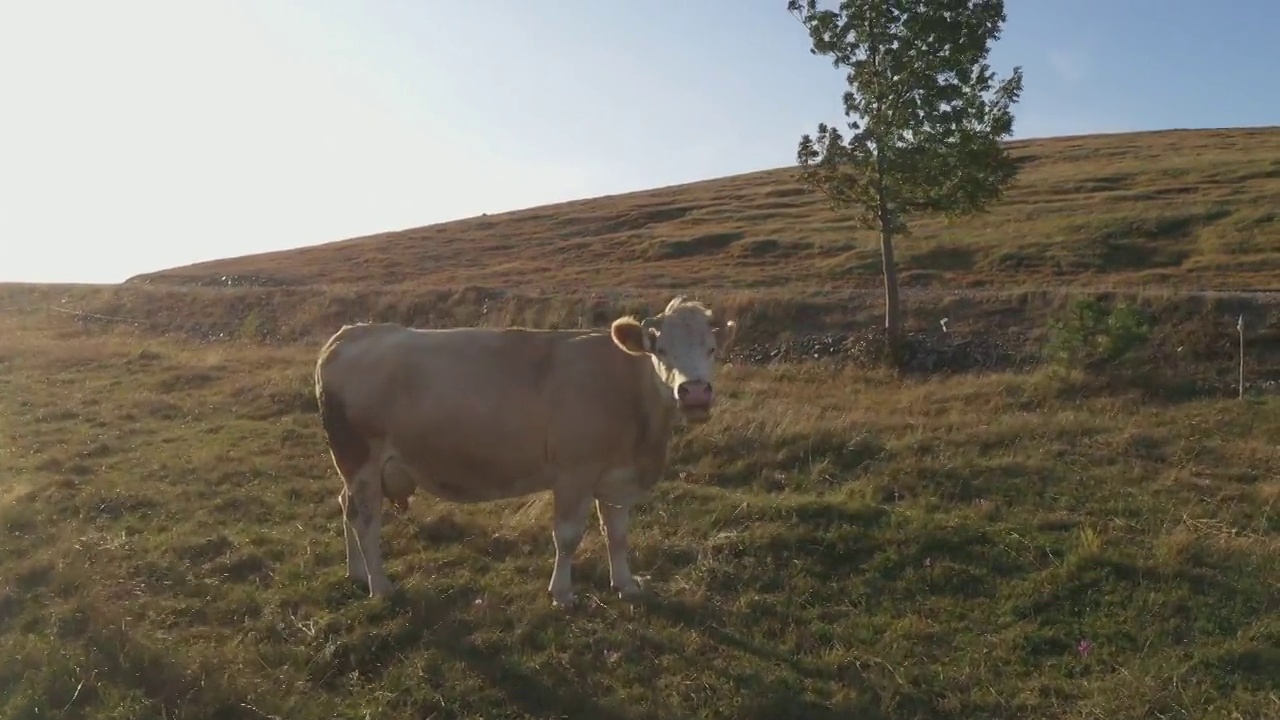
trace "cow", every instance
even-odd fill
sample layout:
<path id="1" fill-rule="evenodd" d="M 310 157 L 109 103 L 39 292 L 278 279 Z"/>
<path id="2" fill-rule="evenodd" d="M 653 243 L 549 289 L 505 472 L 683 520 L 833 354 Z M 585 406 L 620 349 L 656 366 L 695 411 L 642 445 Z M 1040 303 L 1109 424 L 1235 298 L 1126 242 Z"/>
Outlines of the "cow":
<path id="1" fill-rule="evenodd" d="M 645 499 L 666 470 L 669 442 L 677 420 L 699 425 L 711 419 L 716 397 L 712 384 L 717 364 L 738 331 L 736 321 L 719 322 L 708 306 L 676 295 L 659 315 L 641 321 L 632 316 L 619 317 L 606 329 L 547 330 L 520 328 L 415 329 L 392 323 L 346 324 L 323 345 L 315 366 L 315 390 L 328 449 L 344 487 L 339 495 L 349 578 L 366 586 L 370 597 L 387 595 L 393 586 L 384 572 L 380 538 L 383 499 L 403 510 L 416 489 L 455 504 L 487 502 L 550 491 L 553 502 L 552 536 L 555 554 L 548 591 L 555 606 L 570 608 L 575 601 L 570 569 L 594 501 L 606 543 L 612 589 L 625 599 L 642 592 L 629 567 L 628 532 L 632 505 Z"/>

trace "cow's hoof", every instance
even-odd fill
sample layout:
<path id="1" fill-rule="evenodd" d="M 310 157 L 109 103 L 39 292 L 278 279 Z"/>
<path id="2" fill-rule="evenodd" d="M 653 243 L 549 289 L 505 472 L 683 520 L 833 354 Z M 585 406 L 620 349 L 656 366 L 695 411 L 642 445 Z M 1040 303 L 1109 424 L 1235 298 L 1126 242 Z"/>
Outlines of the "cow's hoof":
<path id="1" fill-rule="evenodd" d="M 626 600 L 638 599 L 646 595 L 646 590 L 636 581 L 632 580 L 632 582 L 612 585 L 612 589 L 618 594 L 619 598 Z"/>
<path id="2" fill-rule="evenodd" d="M 553 595 L 552 600 L 552 606 L 557 609 L 565 611 L 572 610 L 576 605 L 576 598 L 574 594 L 570 593 Z"/>
<path id="3" fill-rule="evenodd" d="M 393 587 L 389 579 L 382 577 L 377 578 L 371 578 L 368 583 L 369 589 L 369 594 L 371 598 L 376 598 L 388 596 L 392 593 Z"/>

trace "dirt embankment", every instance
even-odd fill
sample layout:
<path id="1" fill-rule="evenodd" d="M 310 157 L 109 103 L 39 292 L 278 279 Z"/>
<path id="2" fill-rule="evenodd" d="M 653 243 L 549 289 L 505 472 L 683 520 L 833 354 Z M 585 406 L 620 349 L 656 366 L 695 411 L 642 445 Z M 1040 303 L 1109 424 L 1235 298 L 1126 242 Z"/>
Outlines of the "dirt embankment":
<path id="1" fill-rule="evenodd" d="M 346 322 L 389 321 L 420 327 L 527 325 L 537 327 L 602 327 L 619 315 L 657 313 L 669 298 L 670 292 L 585 293 L 580 295 L 526 295 L 488 288 L 438 289 L 288 288 L 247 285 L 229 287 L 0 285 L 0 309 L 6 313 L 45 314 L 51 322 L 77 323 L 93 330 L 129 325 L 157 335 L 179 336 L 203 343 L 238 341 L 317 344 Z M 1143 362 L 1153 368 L 1224 389 L 1233 386 L 1239 360 L 1238 317 L 1246 320 L 1246 365 L 1254 382 L 1280 381 L 1280 294 L 1264 292 L 1202 292 L 1136 296 L 1074 291 L 1020 292 L 916 290 L 904 295 L 910 318 L 906 349 L 906 370 L 919 374 L 1025 369 L 1045 362 L 1044 346 L 1054 323 L 1070 316 L 1072 303 L 1084 297 L 1123 300 L 1139 306 L 1154 329 Z M 788 297 L 738 292 L 703 296 L 721 315 L 738 319 L 742 330 L 728 361 L 755 364 L 820 360 L 873 365 L 881 346 L 880 298 L 875 293 L 855 291 L 825 296 Z"/>

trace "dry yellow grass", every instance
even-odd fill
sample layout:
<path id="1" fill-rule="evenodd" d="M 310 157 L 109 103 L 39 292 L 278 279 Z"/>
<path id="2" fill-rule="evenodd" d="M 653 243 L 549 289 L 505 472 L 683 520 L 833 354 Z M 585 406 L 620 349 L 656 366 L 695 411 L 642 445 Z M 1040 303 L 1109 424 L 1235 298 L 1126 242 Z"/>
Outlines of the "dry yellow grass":
<path id="1" fill-rule="evenodd" d="M 570 202 L 282 252 L 221 260 L 139 276 L 152 282 L 187 282 L 234 274 L 263 277 L 290 284 L 336 284 L 500 287 L 518 292 L 615 291 L 630 288 L 697 288 L 702 291 L 764 291 L 798 296 L 879 286 L 879 251 L 870 233 L 855 231 L 817 195 L 804 192 L 791 169 L 780 169 L 642 192 Z M 1015 155 L 1024 161 L 1021 180 L 991 212 L 951 224 L 925 217 L 912 238 L 901 241 L 900 260 L 905 287 L 1039 288 L 1045 285 L 1240 289 L 1277 288 L 1280 254 L 1280 128 L 1150 132 L 1015 142 Z"/>

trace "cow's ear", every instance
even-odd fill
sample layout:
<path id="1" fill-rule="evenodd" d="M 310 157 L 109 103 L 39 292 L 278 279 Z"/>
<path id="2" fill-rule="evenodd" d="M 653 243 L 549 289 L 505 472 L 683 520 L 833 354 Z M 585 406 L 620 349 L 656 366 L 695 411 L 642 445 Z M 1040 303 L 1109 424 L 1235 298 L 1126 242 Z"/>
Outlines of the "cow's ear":
<path id="1" fill-rule="evenodd" d="M 731 344 L 736 335 L 738 328 L 738 324 L 733 320 L 729 320 L 719 327 L 716 327 L 713 331 L 716 340 L 717 348 L 717 352 L 722 355 Z"/>
<path id="2" fill-rule="evenodd" d="M 614 321 L 611 326 L 611 335 L 614 342 L 622 349 L 632 355 L 645 355 L 651 346 L 648 337 L 651 331 L 644 328 L 632 317 L 624 317 Z"/>

